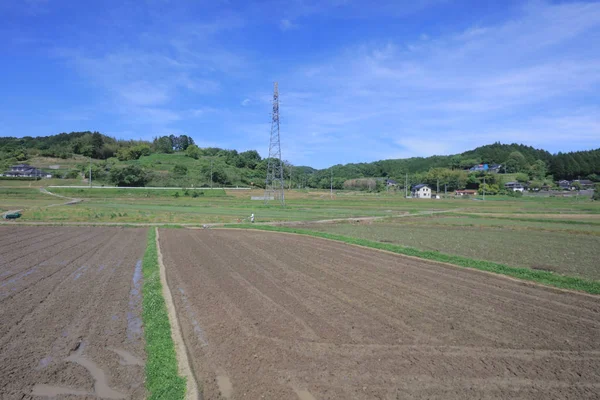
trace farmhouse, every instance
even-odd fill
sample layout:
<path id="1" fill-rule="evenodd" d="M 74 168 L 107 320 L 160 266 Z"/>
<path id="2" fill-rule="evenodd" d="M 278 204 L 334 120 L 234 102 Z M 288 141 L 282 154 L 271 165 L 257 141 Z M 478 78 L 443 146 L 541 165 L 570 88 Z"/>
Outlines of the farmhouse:
<path id="1" fill-rule="evenodd" d="M 561 180 L 558 182 L 558 186 L 562 189 L 565 190 L 569 190 L 571 186 L 571 183 L 567 180 Z"/>
<path id="2" fill-rule="evenodd" d="M 431 190 L 427 185 L 423 184 L 419 184 L 415 186 L 411 189 L 411 194 L 413 198 L 431 198 Z"/>
<path id="3" fill-rule="evenodd" d="M 475 190 L 463 189 L 465 190 L 456 190 L 455 193 L 456 196 L 463 196 L 467 195 L 471 196 L 475 196 L 477 195 L 477 191 Z"/>
<path id="4" fill-rule="evenodd" d="M 502 165 L 500 164 L 494 164 L 490 165 L 486 164 L 479 164 L 470 168 L 469 171 L 474 172 L 481 172 L 498 173 L 500 172 Z"/>
<path id="5" fill-rule="evenodd" d="M 389 188 L 389 186 L 397 186 L 397 181 L 396 181 L 392 179 L 388 179 L 386 180 L 386 184 Z"/>
<path id="6" fill-rule="evenodd" d="M 53 176 L 49 173 L 47 173 L 38 169 L 27 164 L 20 164 L 12 166 L 10 170 L 5 172 L 1 176 L 12 177 L 33 177 L 44 178 L 42 177 L 50 178 Z"/>
<path id="7" fill-rule="evenodd" d="M 508 182 L 504 184 L 505 189 L 508 189 L 516 192 L 518 191 L 523 192 L 524 190 L 524 188 L 520 182 L 519 182 L 513 181 L 515 182 Z"/>

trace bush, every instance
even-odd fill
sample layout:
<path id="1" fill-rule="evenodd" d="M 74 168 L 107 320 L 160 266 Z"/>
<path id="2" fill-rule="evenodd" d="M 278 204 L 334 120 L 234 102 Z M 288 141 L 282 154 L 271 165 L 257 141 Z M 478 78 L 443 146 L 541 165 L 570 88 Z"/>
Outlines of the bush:
<path id="1" fill-rule="evenodd" d="M 519 191 L 508 190 L 506 194 L 511 197 L 519 198 L 523 196 L 523 192 Z"/>
<path id="2" fill-rule="evenodd" d="M 111 169 L 110 174 L 110 181 L 119 186 L 127 186 L 136 187 L 145 186 L 151 178 L 148 173 L 137 165 L 130 165 L 123 168 L 115 168 Z"/>
<path id="3" fill-rule="evenodd" d="M 187 166 L 180 164 L 176 164 L 173 169 L 173 173 L 177 176 L 184 176 L 187 174 L 188 170 Z"/>
<path id="4" fill-rule="evenodd" d="M 73 169 L 71 170 L 70 170 L 63 175 L 63 178 L 68 179 L 76 179 L 78 178 L 80 174 L 79 170 Z"/>

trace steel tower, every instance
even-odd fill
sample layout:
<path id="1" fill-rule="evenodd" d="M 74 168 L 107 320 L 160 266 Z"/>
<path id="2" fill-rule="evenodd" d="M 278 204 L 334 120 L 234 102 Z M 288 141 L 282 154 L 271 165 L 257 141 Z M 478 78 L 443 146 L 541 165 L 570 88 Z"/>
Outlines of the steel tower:
<path id="1" fill-rule="evenodd" d="M 279 109 L 279 100 L 278 83 L 274 82 L 274 87 L 272 121 L 270 137 L 268 163 L 264 198 L 266 204 L 271 198 L 280 202 L 283 207 L 285 205 L 283 163 L 281 157 L 280 130 Z"/>

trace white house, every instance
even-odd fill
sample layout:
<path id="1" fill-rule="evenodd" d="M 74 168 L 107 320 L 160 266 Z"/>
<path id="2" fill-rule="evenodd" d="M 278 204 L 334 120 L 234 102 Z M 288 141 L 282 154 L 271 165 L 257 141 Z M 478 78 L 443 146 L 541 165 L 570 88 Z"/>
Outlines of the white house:
<path id="1" fill-rule="evenodd" d="M 426 198 L 430 199 L 431 197 L 431 190 L 427 185 L 423 184 L 419 184 L 419 185 L 414 186 L 411 191 L 411 194 L 413 198 Z"/>
<path id="2" fill-rule="evenodd" d="M 524 188 L 521 183 L 514 181 L 516 182 L 509 182 L 505 183 L 505 189 L 512 190 L 516 192 L 518 191 L 523 192 L 524 190 Z"/>

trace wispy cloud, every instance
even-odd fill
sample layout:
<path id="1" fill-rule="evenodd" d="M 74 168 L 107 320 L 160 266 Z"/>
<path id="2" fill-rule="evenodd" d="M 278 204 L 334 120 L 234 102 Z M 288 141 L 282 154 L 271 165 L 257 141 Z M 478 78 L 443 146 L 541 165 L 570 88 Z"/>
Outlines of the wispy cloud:
<path id="1" fill-rule="evenodd" d="M 371 138 L 373 145 L 368 153 L 359 139 L 350 150 L 344 145 L 322 150 L 342 159 L 341 151 L 355 151 L 356 159 L 371 160 L 372 153 L 420 156 L 457 152 L 494 141 L 522 142 L 554 150 L 565 147 L 564 141 L 558 145 L 557 138 L 566 134 L 573 146 L 597 147 L 600 134 L 596 110 L 584 107 L 600 88 L 600 48 L 591 48 L 586 38 L 600 35 L 600 3 L 573 3 L 553 5 L 539 2 L 526 5 L 514 19 L 497 25 L 475 26 L 460 32 L 443 36 L 416 37 L 413 41 L 403 42 L 391 40 L 383 43 L 366 43 L 349 48 L 322 63 L 298 68 L 282 85 L 282 101 L 286 99 L 288 129 L 295 148 L 311 148 L 306 142 L 307 134 L 335 140 L 340 136 Z M 292 91 L 301 88 L 312 95 L 310 101 L 285 97 L 286 83 Z"/>
<path id="2" fill-rule="evenodd" d="M 169 35 L 160 36 L 157 31 L 145 33 L 137 39 L 142 43 L 133 49 L 122 46 L 115 46 L 104 52 L 95 52 L 77 48 L 58 48 L 53 50 L 54 55 L 65 61 L 69 67 L 73 68 L 84 82 L 111 97 L 109 112 L 121 115 L 120 119 L 130 125 L 146 126 L 152 131 L 173 129 L 172 124 L 185 118 L 203 115 L 214 108 L 197 103 L 210 101 L 210 96 L 218 95 L 222 89 L 222 82 L 226 76 L 232 77 L 239 73 L 244 75 L 244 68 L 247 64 L 242 54 L 237 54 L 220 46 L 215 36 L 244 25 L 237 19 L 227 19 L 206 24 L 197 23 L 180 26 Z M 102 107 L 106 107 L 107 102 L 103 102 Z"/>
<path id="3" fill-rule="evenodd" d="M 281 19 L 279 23 L 279 26 L 282 31 L 286 31 L 298 28 L 298 25 L 293 23 L 291 20 L 287 19 Z"/>
<path id="4" fill-rule="evenodd" d="M 489 19 L 461 15 L 448 20 L 435 16 L 435 23 L 430 23 L 436 7 L 449 9 L 444 0 L 421 0 L 408 3 L 391 0 L 377 1 L 376 7 L 365 0 L 291 0 L 282 8 L 277 0 L 254 2 L 152 2 L 119 2 L 108 8 L 96 30 L 78 29 L 83 39 L 71 34 L 48 31 L 59 25 L 50 20 L 39 31 L 14 24 L 0 28 L 9 39 L 5 48 L 18 55 L 31 47 L 41 53 L 53 49 L 52 67 L 58 58 L 69 68 L 64 89 L 86 94 L 73 108 L 55 116 L 60 122 L 81 120 L 96 127 L 148 138 L 163 132 L 187 132 L 200 141 L 241 149 L 256 148 L 265 156 L 267 152 L 273 81 L 278 80 L 280 87 L 282 141 L 284 157 L 297 164 L 323 166 L 344 161 L 360 161 L 457 152 L 494 141 L 521 142 L 554 150 L 599 146 L 600 46 L 593 46 L 600 37 L 600 2 L 532 2 L 498 11 Z M 57 14 L 53 1 L 0 2 L 0 15 L 21 16 L 32 3 Z M 395 29 L 412 17 L 426 21 L 420 26 Z M 322 41 L 314 45 L 316 30 L 322 31 Z M 348 26 L 354 26 L 360 34 L 351 35 Z M 372 27 L 374 21 L 383 24 L 377 30 Z"/>

